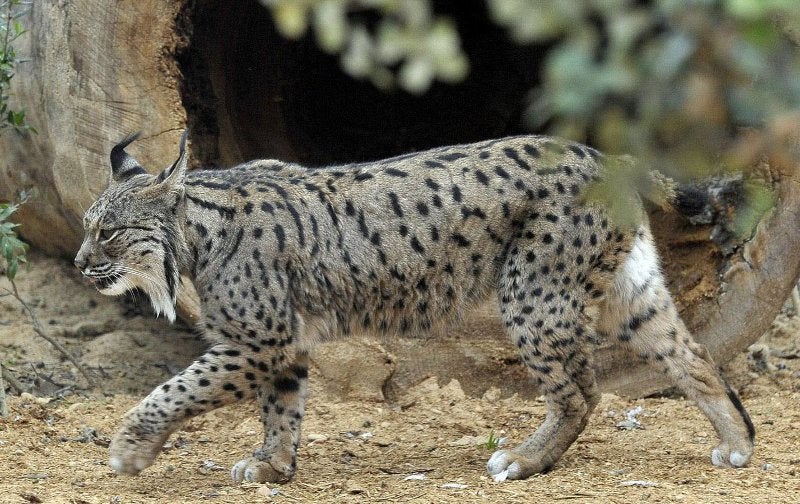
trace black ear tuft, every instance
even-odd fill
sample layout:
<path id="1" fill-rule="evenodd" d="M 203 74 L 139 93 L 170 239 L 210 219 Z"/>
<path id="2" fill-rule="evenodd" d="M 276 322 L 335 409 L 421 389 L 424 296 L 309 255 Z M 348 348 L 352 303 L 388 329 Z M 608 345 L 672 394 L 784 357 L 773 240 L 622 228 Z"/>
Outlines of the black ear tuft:
<path id="1" fill-rule="evenodd" d="M 113 179 L 119 182 L 126 180 L 135 175 L 147 173 L 141 164 L 124 151 L 126 147 L 140 136 L 141 132 L 137 132 L 126 137 L 113 147 L 110 154 L 110 159 L 112 171 Z"/>
<path id="2" fill-rule="evenodd" d="M 186 145 L 188 134 L 188 129 L 185 129 L 182 135 L 179 146 L 179 157 L 171 166 L 166 169 L 158 176 L 157 181 L 159 183 L 173 176 L 176 172 L 180 172 L 177 176 L 177 178 L 181 178 L 185 174 L 187 161 L 186 150 Z"/>
<path id="3" fill-rule="evenodd" d="M 188 129 L 184 129 L 180 142 L 179 147 L 179 157 L 183 155 L 186 149 L 186 144 L 188 136 Z"/>

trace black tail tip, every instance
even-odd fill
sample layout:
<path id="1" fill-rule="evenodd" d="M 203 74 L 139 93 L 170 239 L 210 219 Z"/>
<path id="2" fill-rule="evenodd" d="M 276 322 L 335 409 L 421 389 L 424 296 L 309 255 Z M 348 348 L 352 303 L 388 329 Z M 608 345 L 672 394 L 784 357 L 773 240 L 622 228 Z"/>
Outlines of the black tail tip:
<path id="1" fill-rule="evenodd" d="M 755 438 L 755 428 L 749 416 L 737 394 L 727 382 L 723 380 L 726 387 L 727 396 L 741 416 L 746 425 L 750 441 L 753 442 Z"/>

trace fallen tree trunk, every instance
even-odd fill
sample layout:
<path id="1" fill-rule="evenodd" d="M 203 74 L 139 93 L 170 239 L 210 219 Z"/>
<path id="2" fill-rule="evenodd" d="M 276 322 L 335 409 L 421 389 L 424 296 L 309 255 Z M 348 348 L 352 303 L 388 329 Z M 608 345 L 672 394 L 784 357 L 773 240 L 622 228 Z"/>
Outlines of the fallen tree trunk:
<path id="1" fill-rule="evenodd" d="M 276 35 L 266 10 L 256 2 L 175 1 L 106 2 L 101 0 L 43 1 L 33 3 L 28 34 L 17 43 L 17 52 L 32 59 L 19 67 L 13 86 L 15 105 L 26 108 L 28 120 L 40 133 L 25 137 L 7 133 L 0 138 L 0 199 L 11 200 L 18 190 L 36 188 L 37 196 L 17 213 L 25 240 L 51 254 L 71 258 L 80 244 L 82 214 L 108 182 L 108 150 L 124 135 L 143 128 L 144 134 L 132 153 L 153 172 L 171 163 L 181 131 L 188 125 L 195 164 L 228 164 L 259 155 L 315 164 L 386 156 L 423 147 L 497 136 L 508 131 L 516 108 L 533 81 L 498 79 L 496 68 L 474 73 L 464 85 L 449 88 L 445 94 L 416 98 L 385 96 L 368 85 L 341 77 L 334 61 L 315 49 L 311 40 L 289 43 Z M 800 192 L 795 171 L 772 174 L 779 203 L 749 241 L 727 256 L 708 237 L 710 229 L 693 226 L 677 214 L 660 215 L 653 219 L 672 289 L 689 327 L 721 365 L 758 338 L 765 330 L 789 294 L 800 271 L 800 233 L 795 232 L 800 215 Z M 520 391 L 535 393 L 520 366 L 503 366 L 515 356 L 489 309 L 478 311 L 461 329 L 439 340 L 385 343 L 401 363 L 393 379 L 399 389 L 428 375 L 459 378 L 475 394 L 493 384 L 516 382 Z M 642 366 L 621 365 L 612 348 L 600 348 L 596 357 L 602 388 L 639 396 L 665 385 Z M 529 65 L 532 55 L 499 39 L 491 44 L 486 64 Z M 184 320 L 195 320 L 201 307 L 188 282 L 178 301 Z"/>

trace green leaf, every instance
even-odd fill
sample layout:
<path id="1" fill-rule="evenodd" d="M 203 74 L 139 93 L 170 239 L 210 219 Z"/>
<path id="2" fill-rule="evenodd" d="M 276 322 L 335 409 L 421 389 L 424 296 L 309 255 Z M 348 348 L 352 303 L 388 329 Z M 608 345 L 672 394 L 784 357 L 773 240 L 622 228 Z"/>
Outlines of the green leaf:
<path id="1" fill-rule="evenodd" d="M 7 263 L 11 263 L 13 260 L 13 250 L 10 244 L 7 240 L 2 240 L 2 253 Z"/>
<path id="2" fill-rule="evenodd" d="M 325 0 L 317 5 L 314 9 L 314 25 L 317 42 L 320 47 L 327 52 L 334 53 L 341 51 L 347 39 L 349 31 L 346 18 L 345 7 L 341 1 L 337 0 Z"/>
<path id="3" fill-rule="evenodd" d="M 6 272 L 6 276 L 11 280 L 15 280 L 14 279 L 18 270 L 19 264 L 15 261 L 11 261 L 8 265 Z"/>
<path id="4" fill-rule="evenodd" d="M 2 224 L 0 224 L 0 234 L 4 235 L 8 235 L 13 234 L 13 232 L 14 228 L 18 227 L 18 224 L 11 222 L 2 222 Z"/>
<path id="5" fill-rule="evenodd" d="M 16 205 L 5 205 L 4 208 L 1 204 L 0 207 L 0 221 L 5 221 L 12 214 L 16 211 L 17 207 Z"/>
<path id="6" fill-rule="evenodd" d="M 292 39 L 298 39 L 305 34 L 308 24 L 308 6 L 303 2 L 291 0 L 284 0 L 274 7 L 273 11 L 276 25 L 280 32 L 286 37 Z"/>

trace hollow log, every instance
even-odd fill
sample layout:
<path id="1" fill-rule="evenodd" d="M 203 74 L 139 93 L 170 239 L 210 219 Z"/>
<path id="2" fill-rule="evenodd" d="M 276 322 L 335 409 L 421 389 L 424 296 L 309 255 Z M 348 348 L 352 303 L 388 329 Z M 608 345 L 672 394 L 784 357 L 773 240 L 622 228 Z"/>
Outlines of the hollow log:
<path id="1" fill-rule="evenodd" d="M 43 0 L 34 2 L 27 22 L 31 30 L 17 42 L 17 54 L 31 58 L 19 66 L 13 81 L 13 104 L 24 108 L 39 134 L 23 136 L 8 132 L 0 137 L 0 200 L 13 200 L 18 190 L 36 189 L 36 196 L 17 214 L 25 240 L 51 254 L 71 258 L 80 244 L 82 214 L 108 182 L 108 150 L 127 133 L 143 129 L 142 138 L 130 151 L 154 173 L 172 162 L 182 130 L 189 127 L 193 165 L 224 166 L 255 157 L 271 157 L 313 165 L 381 158 L 418 149 L 519 133 L 519 116 L 526 94 L 536 81 L 533 62 L 541 58 L 540 48 L 515 46 L 476 9 L 462 9 L 457 20 L 466 32 L 465 47 L 473 66 L 466 82 L 453 86 L 438 84 L 420 98 L 399 92 L 386 94 L 341 73 L 336 59 L 319 51 L 310 37 L 293 43 L 277 36 L 268 12 L 257 0 L 196 0 L 117 2 L 98 0 Z M 800 269 L 799 239 L 800 193 L 797 172 L 772 174 L 779 202 L 754 235 L 730 256 L 708 239 L 710 229 L 691 225 L 678 214 L 655 215 L 653 220 L 671 286 L 690 329 L 721 365 L 757 339 L 766 329 L 791 291 Z M 490 370 L 503 364 L 490 353 L 505 343 L 500 326 L 491 319 L 491 310 L 480 310 L 462 328 L 435 344 L 428 341 L 395 344 L 409 351 L 406 371 L 399 369 L 394 380 L 401 387 L 425 375 L 453 376 L 469 382 L 472 361 Z M 641 366 L 620 360 L 611 347 L 597 351 L 598 375 L 604 389 L 638 396 L 661 388 L 666 384 Z M 188 280 L 178 303 L 187 321 L 198 315 L 200 306 Z M 514 368 L 505 375 L 533 394 L 529 381 Z M 458 366 L 451 366 L 435 353 L 457 354 Z M 470 344 L 479 340 L 493 342 L 490 348 Z M 476 393 L 488 382 L 477 380 Z"/>
<path id="2" fill-rule="evenodd" d="M 31 13 L 23 19 L 30 31 L 15 43 L 17 55 L 30 60 L 19 64 L 12 82 L 12 105 L 26 110 L 27 122 L 39 131 L 25 136 L 7 131 L 0 139 L 0 200 L 13 200 L 19 190 L 35 190 L 32 200 L 20 208 L 17 218 L 23 226 L 21 232 L 27 241 L 48 253 L 70 257 L 80 245 L 83 213 L 107 184 L 109 172 L 108 156 L 111 145 L 131 132 L 143 130 L 142 145 L 137 154 L 142 162 L 155 168 L 165 168 L 176 154 L 176 145 L 184 128 L 186 115 L 182 107 L 179 91 L 179 71 L 172 55 L 179 41 L 174 29 L 174 20 L 180 4 L 150 0 L 135 2 L 109 2 L 101 0 L 33 1 Z"/>

